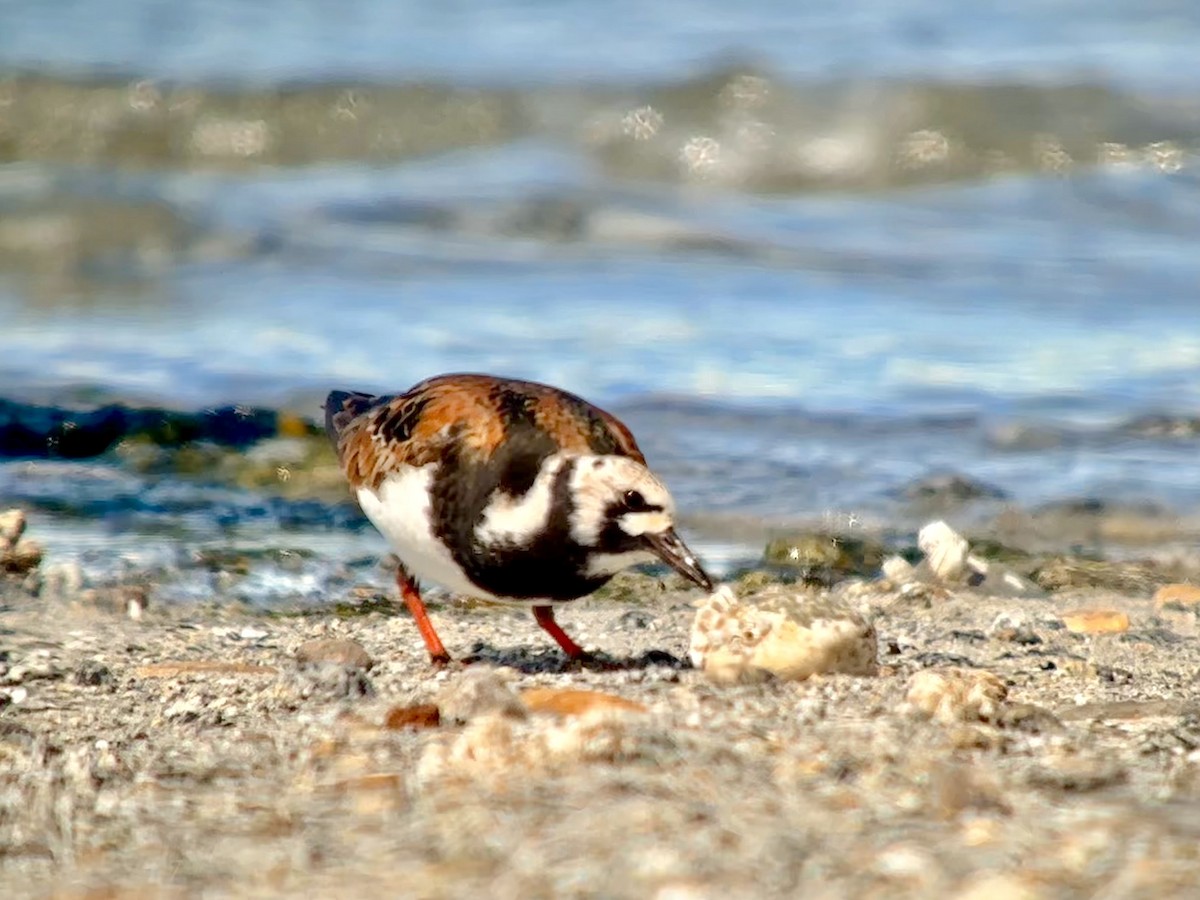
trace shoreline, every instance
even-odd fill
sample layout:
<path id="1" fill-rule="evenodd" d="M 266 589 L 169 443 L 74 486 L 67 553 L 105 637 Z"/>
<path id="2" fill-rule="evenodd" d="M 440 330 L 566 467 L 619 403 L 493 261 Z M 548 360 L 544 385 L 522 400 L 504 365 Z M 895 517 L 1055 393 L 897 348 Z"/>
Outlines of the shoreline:
<path id="1" fill-rule="evenodd" d="M 154 603 L 131 620 L 122 601 L 132 582 L 34 597 L 12 576 L 0 580 L 4 632 L 0 642 L 0 883 L 12 897 L 342 896 L 363 889 L 419 897 L 488 896 L 735 897 L 747 896 L 1084 897 L 1115 884 L 1140 895 L 1183 896 L 1195 888 L 1200 788 L 1199 618 L 1192 603 L 1154 603 L 1151 579 L 1114 581 L 1121 588 L 1065 585 L 1036 598 L 987 596 L 969 588 L 911 590 L 879 579 L 843 578 L 830 587 L 791 585 L 797 596 L 833 596 L 869 617 L 878 633 L 878 674 L 730 685 L 714 683 L 688 662 L 688 638 L 698 594 L 646 575 L 625 575 L 598 598 L 562 609 L 564 627 L 608 666 L 570 667 L 524 611 L 444 600 L 431 611 L 451 652 L 477 661 L 432 671 L 412 622 L 389 597 L 348 587 L 339 603 L 323 608 L 255 609 L 218 590 L 203 603 Z M 1081 608 L 1125 615 L 1125 630 L 1077 634 L 1068 616 Z M 934 714 L 921 714 L 913 685 L 920 672 L 951 685 Z M 780 582 L 779 570 L 757 569 L 733 582 L 743 595 Z"/>

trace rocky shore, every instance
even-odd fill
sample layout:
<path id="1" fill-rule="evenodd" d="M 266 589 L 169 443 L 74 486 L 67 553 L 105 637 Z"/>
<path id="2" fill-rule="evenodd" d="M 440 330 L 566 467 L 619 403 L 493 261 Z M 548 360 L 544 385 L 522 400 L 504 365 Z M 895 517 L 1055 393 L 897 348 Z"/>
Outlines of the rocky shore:
<path id="1" fill-rule="evenodd" d="M 88 589 L 32 590 L 39 582 L 13 567 L 0 578 L 0 884 L 6 897 L 352 896 L 457 897 L 926 897 L 985 898 L 1194 896 L 1200 881 L 1199 589 L 1173 581 L 1188 569 L 1140 564 L 1139 578 L 1044 586 L 1013 574 L 1028 590 L 1003 592 L 976 576 L 974 551 L 940 533 L 943 549 L 918 561 L 884 560 L 885 576 L 842 578 L 830 586 L 771 565 L 743 573 L 707 602 L 673 582 L 634 573 L 559 617 L 579 641 L 597 652 L 594 664 L 568 666 L 523 611 L 446 600 L 432 608 L 444 640 L 463 663 L 432 671 L 410 620 L 384 597 L 359 589 L 322 608 L 261 610 L 218 595 L 200 604 L 157 603 L 146 579 Z M 818 670 L 771 668 L 784 645 L 793 664 L 804 640 L 824 648 Z M 842 646 L 872 649 L 872 659 L 825 651 Z M 8 529 L 8 550 L 31 538 Z"/>

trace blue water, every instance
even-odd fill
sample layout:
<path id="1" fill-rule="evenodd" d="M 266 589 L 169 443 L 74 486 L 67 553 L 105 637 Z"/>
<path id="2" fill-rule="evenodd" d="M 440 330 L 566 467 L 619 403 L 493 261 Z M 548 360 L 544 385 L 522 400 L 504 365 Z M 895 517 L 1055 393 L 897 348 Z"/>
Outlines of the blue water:
<path id="1" fill-rule="evenodd" d="M 196 408 L 225 402 L 273 404 L 312 413 L 329 386 L 391 391 L 443 370 L 489 371 L 557 383 L 626 414 L 653 460 L 694 515 L 776 523 L 845 513 L 889 522 L 903 487 L 932 471 L 957 470 L 997 485 L 1021 508 L 1079 496 L 1158 504 L 1189 515 L 1200 513 L 1200 441 L 1131 436 L 1121 426 L 1149 412 L 1187 418 L 1200 413 L 1200 110 L 1199 7 L 1190 3 L 1019 2 L 992 11 L 952 2 L 872 2 L 806 7 L 770 0 L 751 2 L 425 4 L 371 0 L 343 3 L 91 1 L 0 8 L 0 102 L 5 68 L 75 85 L 96 114 L 68 112 L 84 125 L 77 142 L 20 149 L 0 167 L 0 396 L 54 402 L 86 390 L 125 400 Z M 144 84 L 225 91 L 194 123 L 180 100 L 163 157 L 121 156 L 111 96 L 143 97 Z M 459 98 L 439 114 L 471 126 L 407 152 L 405 142 L 441 125 L 404 93 L 359 144 L 287 154 L 270 142 L 345 131 L 379 99 L 371 90 L 419 80 Z M 278 86 L 346 89 L 329 117 L 298 126 L 260 98 Z M 89 203 L 165 211 L 178 230 L 104 239 L 107 218 L 71 218 Z M 251 137 L 248 162 L 204 150 L 226 124 Z M 36 491 L 7 463 L 0 489 L 27 503 Z"/>
<path id="2" fill-rule="evenodd" d="M 1194 51 L 1200 38 L 1200 9 L 1186 0 L 1090 2 L 1083 0 L 1023 0 L 988 9 L 947 0 L 865 0 L 842 4 L 797 4 L 781 0 L 673 0 L 649 4 L 630 0 L 581 0 L 426 3 L 415 0 L 346 0 L 335 7 L 315 0 L 265 0 L 252 4 L 231 0 L 79 0 L 70 3 L 5 5 L 0 33 L 0 60 L 21 68 L 110 69 L 181 79 L 292 79 L 431 77 L 468 81 L 642 81 L 691 74 L 725 58 L 748 58 L 792 77 L 889 76 L 1072 78 L 1099 72 L 1121 83 L 1179 86 L 1197 83 Z"/>

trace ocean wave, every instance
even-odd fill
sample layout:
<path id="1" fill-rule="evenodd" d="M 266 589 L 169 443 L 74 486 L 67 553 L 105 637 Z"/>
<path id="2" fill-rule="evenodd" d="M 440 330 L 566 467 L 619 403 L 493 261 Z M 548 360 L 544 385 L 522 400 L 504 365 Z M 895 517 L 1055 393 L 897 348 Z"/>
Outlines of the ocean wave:
<path id="1" fill-rule="evenodd" d="M 539 138 L 572 148 L 612 177 L 770 193 L 794 193 L 827 190 L 875 191 L 911 185 L 976 180 L 1012 173 L 1061 173 L 1101 166 L 1174 173 L 1193 164 L 1200 141 L 1200 106 L 1191 101 L 1134 96 L 1101 83 L 971 82 L 853 79 L 800 82 L 749 69 L 720 70 L 673 83 L 615 88 L 607 85 L 486 89 L 446 83 L 320 83 L 270 87 L 207 86 L 115 77 L 63 78 L 28 72 L 0 77 L 0 162 L 42 162 L 138 169 L 254 170 L 266 166 L 304 166 L 334 162 L 390 164 L 473 147 L 494 147 L 524 138 Z"/>

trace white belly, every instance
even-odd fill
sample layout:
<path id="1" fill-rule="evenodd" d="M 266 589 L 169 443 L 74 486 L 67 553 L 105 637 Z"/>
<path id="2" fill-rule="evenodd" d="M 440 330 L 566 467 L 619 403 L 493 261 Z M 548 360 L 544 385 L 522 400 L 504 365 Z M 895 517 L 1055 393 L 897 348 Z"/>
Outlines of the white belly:
<path id="1" fill-rule="evenodd" d="M 454 592 L 486 599 L 496 599 L 469 581 L 446 548 L 433 534 L 429 487 L 433 478 L 434 463 L 420 468 L 408 468 L 384 481 L 377 492 L 366 488 L 359 489 L 357 495 L 360 506 L 367 517 L 389 542 L 404 565 L 417 579 L 433 581 Z"/>

